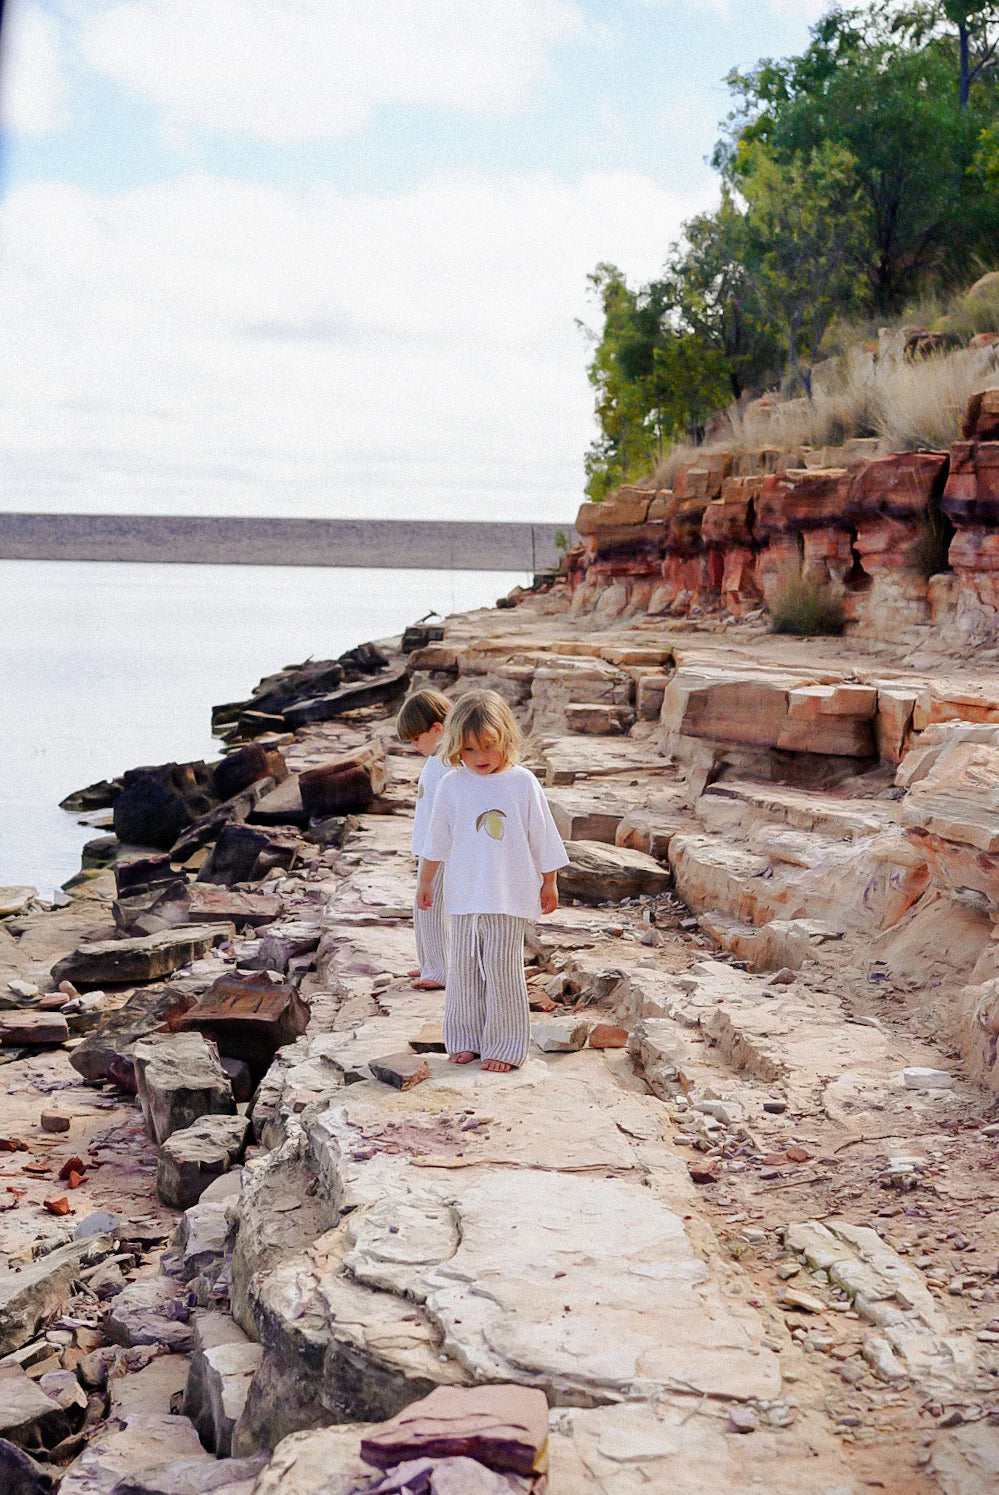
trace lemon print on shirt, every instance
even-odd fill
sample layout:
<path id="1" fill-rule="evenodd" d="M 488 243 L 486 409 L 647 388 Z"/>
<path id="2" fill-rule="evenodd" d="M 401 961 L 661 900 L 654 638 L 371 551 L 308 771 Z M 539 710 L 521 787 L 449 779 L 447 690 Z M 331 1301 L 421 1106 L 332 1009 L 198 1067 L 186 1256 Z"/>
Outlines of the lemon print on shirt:
<path id="1" fill-rule="evenodd" d="M 498 841 L 502 840 L 504 835 L 504 826 L 505 812 L 497 809 L 493 809 L 482 812 L 477 818 L 475 827 L 477 831 L 484 829 L 491 838 Z"/>

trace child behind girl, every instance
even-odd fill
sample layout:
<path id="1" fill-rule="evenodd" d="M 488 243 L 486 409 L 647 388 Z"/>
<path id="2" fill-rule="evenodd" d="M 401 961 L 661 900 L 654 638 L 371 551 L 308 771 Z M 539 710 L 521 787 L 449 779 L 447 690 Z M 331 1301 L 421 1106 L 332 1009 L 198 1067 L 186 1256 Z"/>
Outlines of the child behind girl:
<path id="1" fill-rule="evenodd" d="M 404 701 L 396 720 L 397 734 L 402 741 L 413 743 L 426 760 L 418 781 L 414 814 L 412 848 L 415 855 L 421 858 L 437 787 L 448 770 L 438 754 L 444 732 L 444 724 L 453 704 L 440 692 L 424 688 L 413 693 Z M 420 990 L 439 990 L 445 985 L 446 953 L 443 899 L 441 895 L 443 879 L 439 868 L 433 884 L 437 894 L 432 908 L 422 909 L 414 900 L 414 930 L 419 969 L 411 972 L 414 988 Z"/>
<path id="2" fill-rule="evenodd" d="M 441 758 L 456 769 L 440 781 L 424 846 L 416 906 L 428 911 L 440 900 L 433 881 L 445 863 L 444 902 L 449 924 L 449 950 L 444 1019 L 444 1040 L 452 1063 L 468 1063 L 480 1055 L 483 1070 L 506 1072 L 524 1063 L 530 1039 L 529 1002 L 522 963 L 526 924 L 558 907 L 556 873 L 568 860 L 543 793 L 534 775 L 516 762 L 520 735 L 508 704 L 493 690 L 467 693 L 455 703 L 444 727 Z"/>

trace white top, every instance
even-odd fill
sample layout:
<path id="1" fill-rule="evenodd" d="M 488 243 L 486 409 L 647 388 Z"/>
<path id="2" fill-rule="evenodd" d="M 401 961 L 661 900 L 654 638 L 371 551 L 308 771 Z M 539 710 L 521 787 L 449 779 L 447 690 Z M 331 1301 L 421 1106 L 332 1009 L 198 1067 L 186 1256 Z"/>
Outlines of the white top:
<path id="1" fill-rule="evenodd" d="M 542 875 L 569 864 L 544 794 L 535 776 L 523 766 L 514 765 L 495 774 L 480 775 L 463 766 L 444 776 L 437 790 L 429 829 L 421 854 L 429 861 L 445 861 L 444 905 L 447 915 L 490 913 L 533 919 L 539 918 Z"/>
<path id="2" fill-rule="evenodd" d="M 412 851 L 417 856 L 423 856 L 423 846 L 428 830 L 437 787 L 441 780 L 450 770 L 440 757 L 435 754 L 427 757 L 419 777 L 416 793 L 412 838 Z"/>

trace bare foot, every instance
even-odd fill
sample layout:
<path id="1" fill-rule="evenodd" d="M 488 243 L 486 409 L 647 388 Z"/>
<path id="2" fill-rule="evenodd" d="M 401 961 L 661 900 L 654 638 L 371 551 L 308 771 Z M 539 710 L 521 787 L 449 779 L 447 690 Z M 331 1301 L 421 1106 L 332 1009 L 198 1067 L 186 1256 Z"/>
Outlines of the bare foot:
<path id="1" fill-rule="evenodd" d="M 514 1065 L 498 1060 L 487 1059 L 482 1061 L 481 1069 L 492 1072 L 503 1073 L 513 1071 Z"/>
<path id="2" fill-rule="evenodd" d="M 415 968 L 407 971 L 406 974 L 408 978 L 415 978 L 420 976 L 421 972 L 419 968 Z"/>
<path id="3" fill-rule="evenodd" d="M 461 1051 L 448 1055 L 448 1062 L 456 1064 L 467 1064 L 473 1061 L 477 1056 L 475 1053 L 469 1051 Z"/>
<path id="4" fill-rule="evenodd" d="M 420 978 L 411 982 L 412 988 L 419 991 L 444 990 L 444 983 L 429 979 Z"/>

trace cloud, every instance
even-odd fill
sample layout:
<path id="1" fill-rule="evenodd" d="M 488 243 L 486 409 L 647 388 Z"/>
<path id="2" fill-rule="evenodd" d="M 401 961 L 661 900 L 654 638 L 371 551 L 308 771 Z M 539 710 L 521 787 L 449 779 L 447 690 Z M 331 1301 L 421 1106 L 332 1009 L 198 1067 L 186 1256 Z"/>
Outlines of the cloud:
<path id="1" fill-rule="evenodd" d="M 60 28 L 56 20 L 37 6 L 12 0 L 5 12 L 0 68 L 0 126 L 11 134 L 38 135 L 60 129 L 67 120 L 67 98 L 62 72 Z"/>
<path id="2" fill-rule="evenodd" d="M 167 131 L 190 126 L 282 143 L 343 138 L 360 130 L 380 107 L 413 104 L 483 115 L 507 115 L 526 108 L 549 69 L 548 49 L 584 34 L 581 11 L 569 0 L 380 0 L 373 6 L 350 0 L 131 0 L 106 7 L 82 26 L 82 46 L 89 63 L 163 110 Z"/>
<path id="3" fill-rule="evenodd" d="M 448 173 L 397 195 L 348 195 L 325 183 L 298 192 L 193 175 L 116 197 L 96 197 L 61 184 L 36 184 L 10 193 L 3 220 L 0 313 L 8 330 L 7 376 L 0 399 L 0 507 L 96 510 L 567 518 L 580 500 L 583 453 L 593 434 L 585 348 L 573 318 L 595 316 L 586 299 L 586 276 L 599 260 L 617 261 L 636 282 L 654 275 L 682 219 L 707 205 L 703 195 L 667 193 L 641 174 L 594 174 L 572 184 L 547 173 L 487 177 Z"/>

